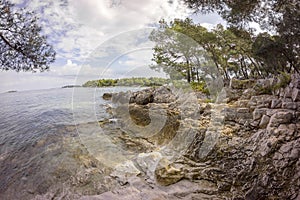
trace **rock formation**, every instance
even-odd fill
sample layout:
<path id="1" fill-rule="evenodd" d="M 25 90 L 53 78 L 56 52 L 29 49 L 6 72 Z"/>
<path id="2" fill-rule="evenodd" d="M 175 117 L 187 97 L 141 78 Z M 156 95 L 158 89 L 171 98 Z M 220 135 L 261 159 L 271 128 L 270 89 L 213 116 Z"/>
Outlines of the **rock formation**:
<path id="1" fill-rule="evenodd" d="M 127 167 L 123 172 L 115 173 L 115 177 L 126 185 L 117 189 L 119 194 L 114 191 L 95 196 L 95 200 L 108 198 L 121 199 L 122 194 L 129 199 L 244 199 L 248 200 L 271 199 L 300 199 L 300 121 L 300 75 L 292 75 L 290 83 L 282 88 L 275 87 L 279 80 L 274 79 L 258 80 L 232 80 L 229 88 L 223 88 L 227 95 L 218 103 L 206 103 L 202 99 L 197 100 L 197 106 L 191 102 L 186 102 L 193 97 L 177 93 L 166 87 L 145 90 L 133 93 L 114 94 L 111 99 L 119 105 L 113 111 L 114 117 L 119 118 L 122 134 L 111 136 L 118 138 L 118 142 L 135 154 Z M 163 120 L 163 127 L 156 131 L 146 127 L 154 121 Z M 190 144 L 183 148 L 181 143 Z M 168 152 L 173 150 L 173 154 Z"/>

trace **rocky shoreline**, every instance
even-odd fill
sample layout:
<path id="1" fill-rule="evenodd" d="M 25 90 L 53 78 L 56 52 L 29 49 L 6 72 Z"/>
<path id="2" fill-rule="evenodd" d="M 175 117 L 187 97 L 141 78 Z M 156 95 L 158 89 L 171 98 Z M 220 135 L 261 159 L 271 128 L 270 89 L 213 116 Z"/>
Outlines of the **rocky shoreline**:
<path id="1" fill-rule="evenodd" d="M 300 124 L 299 120 L 300 112 L 300 80 L 299 75 L 292 75 L 290 83 L 283 88 L 276 88 L 272 90 L 279 80 L 272 79 L 258 80 L 232 80 L 230 86 L 224 89 L 226 95 L 219 103 L 206 103 L 201 94 L 184 94 L 166 87 L 162 87 L 131 93 L 105 94 L 105 98 L 112 101 L 115 106 L 110 111 L 111 117 L 118 120 L 114 128 L 120 132 L 111 135 L 113 140 L 132 155 L 128 163 L 117 166 L 111 174 L 122 186 L 113 191 L 94 196 L 95 199 L 199 199 L 245 199 L 249 200 L 268 199 L 300 199 L 300 175 L 300 137 L 299 132 Z M 105 130 L 112 129 L 110 123 L 102 123 L 101 127 Z"/>

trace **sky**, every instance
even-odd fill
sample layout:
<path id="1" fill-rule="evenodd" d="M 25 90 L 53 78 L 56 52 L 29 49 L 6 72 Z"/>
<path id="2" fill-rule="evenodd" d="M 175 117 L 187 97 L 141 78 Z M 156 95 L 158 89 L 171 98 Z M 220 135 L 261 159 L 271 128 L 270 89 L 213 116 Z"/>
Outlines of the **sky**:
<path id="1" fill-rule="evenodd" d="M 101 78 L 144 77 L 148 77 L 155 76 L 164 77 L 164 74 L 148 69 L 151 63 L 153 42 L 149 41 L 148 36 L 157 24 L 159 20 L 163 18 L 168 21 L 176 18 L 183 19 L 190 16 L 196 22 L 208 28 L 210 28 L 219 23 L 225 24 L 221 17 L 215 14 L 205 15 L 195 15 L 178 0 L 107 0 L 57 0 L 53 1 L 47 0 L 9 0 L 19 8 L 23 7 L 31 11 L 35 11 L 40 19 L 40 24 L 45 35 L 47 35 L 47 40 L 54 48 L 57 54 L 55 62 L 51 64 L 50 71 L 41 73 L 5 71 L 0 71 L 0 92 L 5 92 L 11 90 L 31 90 L 61 87 L 65 85 L 83 84 L 86 81 Z"/>

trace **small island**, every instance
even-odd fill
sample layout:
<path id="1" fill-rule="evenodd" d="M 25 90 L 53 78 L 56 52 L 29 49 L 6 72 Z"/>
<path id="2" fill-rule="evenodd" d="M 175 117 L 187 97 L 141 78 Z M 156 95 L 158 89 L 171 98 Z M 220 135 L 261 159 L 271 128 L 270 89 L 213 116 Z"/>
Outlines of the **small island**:
<path id="1" fill-rule="evenodd" d="M 138 86 L 142 87 L 161 86 L 167 84 L 171 82 L 170 79 L 161 78 L 157 77 L 143 78 L 145 77 L 133 77 L 131 78 L 111 79 L 106 79 L 94 80 L 88 81 L 81 86 L 84 87 L 107 87 L 126 86 Z"/>
<path id="2" fill-rule="evenodd" d="M 62 87 L 63 88 L 70 88 L 79 87 L 83 87 L 79 85 L 67 85 Z"/>
<path id="3" fill-rule="evenodd" d="M 7 91 L 7 93 L 14 93 L 18 91 L 16 90 L 11 90 Z"/>

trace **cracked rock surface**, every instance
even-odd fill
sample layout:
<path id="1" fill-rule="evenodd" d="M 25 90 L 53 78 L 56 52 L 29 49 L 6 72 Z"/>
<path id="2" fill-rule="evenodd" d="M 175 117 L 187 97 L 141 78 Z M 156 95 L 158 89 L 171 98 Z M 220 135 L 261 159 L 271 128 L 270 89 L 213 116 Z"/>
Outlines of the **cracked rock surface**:
<path id="1" fill-rule="evenodd" d="M 269 87 L 277 82 L 274 80 L 245 81 L 241 83 L 235 80 L 231 83 L 231 87 L 226 88 L 226 101 L 219 104 L 213 103 L 205 103 L 198 99 L 198 108 L 192 103 L 182 109 L 178 94 L 164 94 L 167 99 L 163 101 L 154 101 L 156 93 L 155 89 L 135 93 L 127 106 L 130 118 L 119 117 L 125 112 L 118 112 L 122 107 L 122 103 L 115 108 L 115 117 L 120 119 L 124 133 L 132 120 L 140 128 L 151 124 L 151 120 L 165 119 L 165 125 L 155 134 L 146 128 L 141 130 L 145 131 L 142 135 L 134 136 L 128 135 L 133 141 L 124 145 L 126 146 L 133 145 L 136 156 L 132 158 L 132 163 L 138 173 L 132 173 L 126 182 L 121 174 L 115 178 L 122 180 L 123 186 L 115 190 L 93 197 L 97 199 L 117 199 L 122 197 L 130 199 L 245 199 L 249 200 L 268 199 L 300 199 L 300 136 L 299 131 L 300 103 L 297 95 L 300 90 L 299 83 L 299 75 L 293 75 L 291 83 L 284 88 L 278 89 L 271 94 L 264 94 L 255 89 L 258 83 L 260 87 Z M 189 146 L 177 149 L 173 146 L 179 145 L 179 141 L 186 137 L 186 132 L 191 135 Z M 193 113 L 187 114 L 183 111 L 197 110 L 198 116 Z M 166 147 L 175 151 L 177 155 L 167 153 Z M 137 142 L 142 138 L 143 143 Z M 215 141 L 211 145 L 209 141 Z M 168 91 L 160 88 L 159 90 Z"/>

